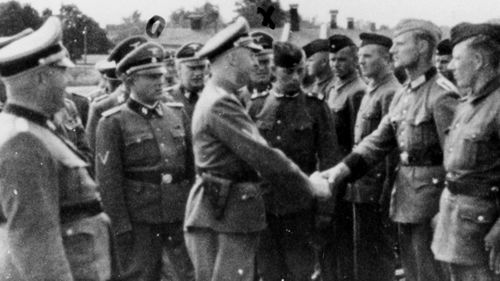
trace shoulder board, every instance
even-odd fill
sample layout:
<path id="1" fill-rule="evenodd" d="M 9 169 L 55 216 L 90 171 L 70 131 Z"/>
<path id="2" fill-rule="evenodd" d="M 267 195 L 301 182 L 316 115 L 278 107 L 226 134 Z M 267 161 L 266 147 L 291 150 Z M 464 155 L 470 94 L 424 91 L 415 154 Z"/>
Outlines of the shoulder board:
<path id="1" fill-rule="evenodd" d="M 323 101 L 325 98 L 324 94 L 321 93 L 317 94 L 310 92 L 309 92 L 305 94 L 307 95 L 305 96 L 312 98 L 319 99 L 317 100 Z"/>
<path id="2" fill-rule="evenodd" d="M 443 88 L 448 91 L 452 91 L 456 93 L 458 92 L 458 90 L 454 84 L 445 78 L 441 77 L 439 77 L 436 81 L 438 85 L 442 87 Z"/>
<path id="3" fill-rule="evenodd" d="M 69 93 L 74 96 L 77 96 L 82 98 L 89 99 L 88 95 L 80 93 L 73 92 Z"/>
<path id="4" fill-rule="evenodd" d="M 180 102 L 165 102 L 164 104 L 167 106 L 171 107 L 175 107 L 180 108 L 185 107 L 183 106 L 185 105 Z"/>
<path id="5" fill-rule="evenodd" d="M 99 101 L 103 100 L 109 96 L 109 95 L 104 94 L 104 95 L 97 96 L 97 97 L 92 100 L 92 102 L 99 102 Z"/>
<path id="6" fill-rule="evenodd" d="M 105 118 L 110 116 L 116 113 L 120 112 L 122 107 L 119 105 L 107 110 L 102 113 L 102 117 Z"/>
<path id="7" fill-rule="evenodd" d="M 253 100 L 258 98 L 265 97 L 269 95 L 269 91 L 262 91 L 264 92 L 259 92 L 261 93 L 257 92 L 253 93 L 250 98 Z"/>

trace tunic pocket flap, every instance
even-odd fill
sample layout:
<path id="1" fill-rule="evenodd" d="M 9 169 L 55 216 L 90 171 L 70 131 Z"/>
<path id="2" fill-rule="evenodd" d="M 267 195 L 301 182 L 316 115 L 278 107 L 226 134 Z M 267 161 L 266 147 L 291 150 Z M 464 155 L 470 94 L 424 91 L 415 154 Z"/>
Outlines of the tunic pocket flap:
<path id="1" fill-rule="evenodd" d="M 477 210 L 467 209 L 463 209 L 459 210 L 459 215 L 462 219 L 474 222 L 478 224 L 488 224 L 492 223 L 495 219 L 494 215 L 492 214 L 488 214 L 484 212 L 478 212 Z"/>
<path id="2" fill-rule="evenodd" d="M 154 139 L 154 135 L 150 132 L 144 132 L 136 134 L 126 137 L 124 141 L 126 147 L 127 146 L 136 143 L 140 143 L 146 140 L 149 140 Z"/>

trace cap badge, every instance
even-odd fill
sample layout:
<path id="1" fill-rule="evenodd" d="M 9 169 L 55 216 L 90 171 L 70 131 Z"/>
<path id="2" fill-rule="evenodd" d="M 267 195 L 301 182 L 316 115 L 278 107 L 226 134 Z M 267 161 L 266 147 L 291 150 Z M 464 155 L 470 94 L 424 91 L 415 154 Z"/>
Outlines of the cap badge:
<path id="1" fill-rule="evenodd" d="M 138 47 L 141 43 L 140 41 L 136 41 L 136 42 L 130 44 L 130 47 L 134 48 L 134 49 Z"/>
<path id="2" fill-rule="evenodd" d="M 141 112 L 143 115 L 147 115 L 148 113 L 148 109 L 144 107 L 141 108 Z"/>

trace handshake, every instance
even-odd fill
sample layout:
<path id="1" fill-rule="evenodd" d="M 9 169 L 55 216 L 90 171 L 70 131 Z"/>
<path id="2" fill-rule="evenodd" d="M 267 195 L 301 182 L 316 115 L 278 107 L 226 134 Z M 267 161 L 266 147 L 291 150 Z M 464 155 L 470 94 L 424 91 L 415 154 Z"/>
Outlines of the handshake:
<path id="1" fill-rule="evenodd" d="M 331 168 L 322 172 L 314 172 L 309 178 L 312 184 L 312 188 L 311 192 L 313 196 L 325 199 L 331 198 L 333 194 L 332 189 L 335 189 L 351 172 L 349 168 L 342 162 Z"/>

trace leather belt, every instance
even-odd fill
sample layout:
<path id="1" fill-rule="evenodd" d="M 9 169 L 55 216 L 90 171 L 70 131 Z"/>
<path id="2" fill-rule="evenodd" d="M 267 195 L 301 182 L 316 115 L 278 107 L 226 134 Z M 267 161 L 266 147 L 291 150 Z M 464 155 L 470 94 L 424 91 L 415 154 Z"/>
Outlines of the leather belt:
<path id="1" fill-rule="evenodd" d="M 443 157 L 442 153 L 422 153 L 403 151 L 400 155 L 400 161 L 401 165 L 406 166 L 438 166 L 443 164 Z"/>
<path id="2" fill-rule="evenodd" d="M 93 200 L 79 203 L 67 206 L 62 206 L 60 210 L 61 221 L 64 222 L 72 221 L 79 218 L 84 217 L 89 217 L 97 215 L 103 212 L 102 206 L 100 201 L 96 199 Z"/>
<path id="3" fill-rule="evenodd" d="M 132 172 L 125 172 L 125 178 L 135 181 L 145 182 L 158 185 L 162 183 L 162 182 L 167 184 L 179 182 L 185 179 L 185 175 L 183 174 L 165 173 L 161 173 L 157 171 L 136 171 Z"/>
<path id="4" fill-rule="evenodd" d="M 451 193 L 456 194 L 464 195 L 473 197 L 477 197 L 487 199 L 497 199 L 499 195 L 500 189 L 500 185 L 496 184 L 469 183 L 467 183 L 445 180 L 445 186 Z"/>

